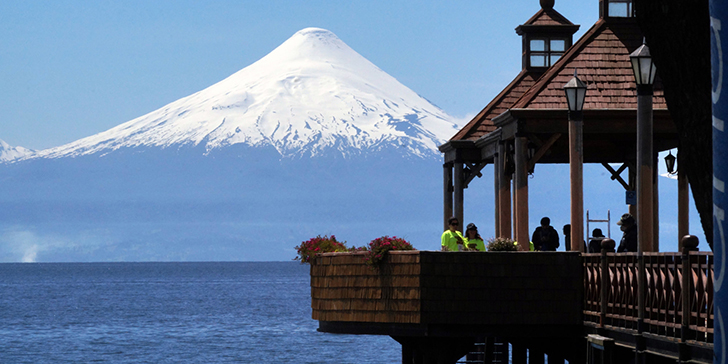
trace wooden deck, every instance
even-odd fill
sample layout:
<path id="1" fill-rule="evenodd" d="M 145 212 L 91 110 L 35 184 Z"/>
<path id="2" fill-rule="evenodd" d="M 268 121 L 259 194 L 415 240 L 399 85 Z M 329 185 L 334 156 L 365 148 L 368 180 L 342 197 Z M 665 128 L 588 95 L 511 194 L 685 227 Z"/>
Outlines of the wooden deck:
<path id="1" fill-rule="evenodd" d="M 646 282 L 642 307 L 639 298 L 640 257 L 636 254 L 580 254 L 576 252 L 453 252 L 408 251 L 391 253 L 377 269 L 366 265 L 360 253 L 329 253 L 319 256 L 311 266 L 311 286 L 313 318 L 319 321 L 319 332 L 390 335 L 403 345 L 403 359 L 407 346 L 422 351 L 433 345 L 433 338 L 451 338 L 455 344 L 478 337 L 496 337 L 517 347 L 542 352 L 577 363 L 584 360 L 587 334 L 596 334 L 613 341 L 623 353 L 638 351 L 667 358 L 712 363 L 713 317 L 712 289 L 713 275 L 713 254 L 704 252 L 672 253 L 647 253 L 643 255 Z M 456 356 L 464 349 L 459 348 L 451 355 Z"/>

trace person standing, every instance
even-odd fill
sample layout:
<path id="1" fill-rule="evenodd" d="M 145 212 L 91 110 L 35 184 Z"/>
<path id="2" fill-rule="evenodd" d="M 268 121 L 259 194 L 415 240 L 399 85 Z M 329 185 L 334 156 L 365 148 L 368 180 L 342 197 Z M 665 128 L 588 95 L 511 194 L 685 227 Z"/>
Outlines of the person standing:
<path id="1" fill-rule="evenodd" d="M 564 236 L 565 248 L 566 252 L 571 250 L 571 225 L 567 224 L 563 226 L 563 232 Z"/>
<path id="2" fill-rule="evenodd" d="M 465 246 L 470 249 L 474 249 L 478 251 L 485 251 L 485 244 L 478 232 L 477 227 L 474 223 L 469 223 L 466 229 L 465 242 Z"/>
<path id="3" fill-rule="evenodd" d="M 634 218 L 631 214 L 627 213 L 622 215 L 620 219 L 616 224 L 620 226 L 620 230 L 623 231 L 623 236 L 617 249 L 617 253 L 626 252 L 637 252 L 638 248 L 637 229 L 636 222 Z"/>
<path id="4" fill-rule="evenodd" d="M 536 250 L 545 251 L 555 251 L 559 246 L 559 239 L 557 231 L 550 225 L 550 218 L 544 217 L 540 220 L 541 224 L 534 232 L 531 239 L 533 242 Z"/>
<path id="5" fill-rule="evenodd" d="M 589 242 L 588 247 L 588 253 L 600 253 L 601 251 L 601 243 L 604 238 L 605 238 L 601 230 L 602 229 L 597 228 L 595 229 L 594 229 L 592 233 L 592 237 Z"/>
<path id="6" fill-rule="evenodd" d="M 441 251 L 460 251 L 464 245 L 464 240 L 461 232 L 457 230 L 459 224 L 459 220 L 455 217 L 451 217 L 448 221 L 448 230 L 444 231 L 441 237 Z"/>

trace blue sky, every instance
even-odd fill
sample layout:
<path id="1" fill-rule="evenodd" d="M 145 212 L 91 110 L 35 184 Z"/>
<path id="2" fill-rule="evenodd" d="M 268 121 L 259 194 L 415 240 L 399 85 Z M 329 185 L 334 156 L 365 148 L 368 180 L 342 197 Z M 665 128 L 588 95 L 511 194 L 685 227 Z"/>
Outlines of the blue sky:
<path id="1" fill-rule="evenodd" d="M 321 27 L 332 31 L 351 47 L 385 71 L 453 116 L 462 117 L 475 114 L 520 71 L 520 38 L 513 29 L 541 9 L 537 0 L 493 1 L 217 1 L 59 1 L 0 2 L 0 128 L 0 138 L 14 146 L 42 149 L 60 145 L 103 131 L 209 86 L 258 60 L 299 30 L 308 27 Z M 555 8 L 581 27 L 578 37 L 597 20 L 598 1 L 557 0 Z"/>
<path id="2" fill-rule="evenodd" d="M 422 1 L 373 0 L 361 1 L 276 1 L 169 0 L 145 1 L 73 0 L 39 1 L 0 1 L 0 138 L 11 145 L 39 149 L 57 146 L 106 130 L 212 85 L 263 57 L 299 30 L 308 27 L 320 27 L 332 31 L 351 47 L 383 70 L 451 115 L 460 118 L 475 115 L 521 70 L 521 39 L 513 30 L 541 9 L 538 0 Z M 602 216 L 610 209 L 614 223 L 624 211 L 623 191 L 600 166 L 589 166 L 585 173 L 587 208 Z M 554 184 L 552 178 L 564 173 L 565 166 L 539 167 L 532 181 L 532 227 L 553 208 L 539 201 L 568 198 L 568 187 Z M 678 248 L 672 236 L 676 235 L 676 182 L 661 178 L 661 232 L 664 236 L 663 251 Z M 598 19 L 598 0 L 557 0 L 555 8 L 574 23 L 581 25 L 575 41 Z M 691 231 L 704 240 L 694 206 L 691 201 Z M 492 209 L 489 205 L 479 206 L 475 203 L 470 205 L 471 217 Z M 558 228 L 566 222 L 568 210 L 551 219 Z M 608 184 L 593 187 L 590 179 Z M 613 238 L 620 234 L 612 223 Z"/>

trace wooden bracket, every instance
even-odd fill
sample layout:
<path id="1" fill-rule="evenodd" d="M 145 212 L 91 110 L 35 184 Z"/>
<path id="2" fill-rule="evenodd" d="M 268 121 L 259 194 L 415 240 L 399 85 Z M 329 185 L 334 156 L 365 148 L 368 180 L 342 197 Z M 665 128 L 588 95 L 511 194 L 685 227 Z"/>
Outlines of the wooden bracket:
<path id="1" fill-rule="evenodd" d="M 623 178 L 622 179 L 621 174 L 628 166 L 626 163 L 622 164 L 616 171 L 607 163 L 602 163 L 602 164 L 611 174 L 611 180 L 617 180 L 625 189 L 626 190 L 631 190 L 629 183 L 625 182 Z"/>
<path id="2" fill-rule="evenodd" d="M 470 163 L 466 163 L 466 168 L 464 168 L 463 172 L 464 188 L 467 188 L 470 182 L 477 176 L 478 178 L 482 177 L 482 173 L 480 172 L 487 164 L 487 162 L 481 162 L 476 164 Z"/>
<path id="3" fill-rule="evenodd" d="M 556 133 L 551 135 L 551 136 L 545 143 L 541 143 L 539 139 L 534 136 L 528 138 L 533 141 L 539 148 L 534 155 L 532 159 L 528 161 L 528 170 L 533 171 L 536 163 L 545 155 L 553 144 L 561 137 L 562 133 Z"/>

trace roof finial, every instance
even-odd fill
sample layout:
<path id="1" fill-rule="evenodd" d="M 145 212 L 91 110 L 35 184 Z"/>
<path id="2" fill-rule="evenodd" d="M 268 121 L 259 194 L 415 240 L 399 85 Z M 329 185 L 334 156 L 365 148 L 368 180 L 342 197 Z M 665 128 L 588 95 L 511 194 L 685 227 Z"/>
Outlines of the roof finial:
<path id="1" fill-rule="evenodd" d="M 554 7 L 555 1 L 556 0 L 540 0 L 540 4 L 543 10 L 550 10 Z"/>

